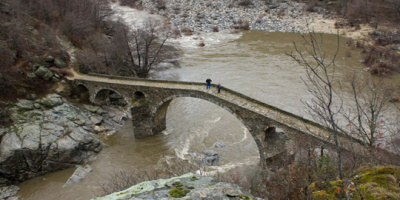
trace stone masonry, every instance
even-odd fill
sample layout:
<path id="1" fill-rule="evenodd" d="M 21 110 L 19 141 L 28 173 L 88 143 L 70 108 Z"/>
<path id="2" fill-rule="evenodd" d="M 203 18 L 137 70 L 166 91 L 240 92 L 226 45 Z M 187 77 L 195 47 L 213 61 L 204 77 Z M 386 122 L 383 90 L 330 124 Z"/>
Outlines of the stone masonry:
<path id="1" fill-rule="evenodd" d="M 171 81 L 152 80 L 122 77 L 103 76 L 97 75 L 85 76 L 81 75 L 70 80 L 74 86 L 81 90 L 86 90 L 89 94 L 90 101 L 95 104 L 109 104 L 116 103 L 123 104 L 131 108 L 135 137 L 141 137 L 148 136 L 159 133 L 166 128 L 166 115 L 169 104 L 174 99 L 180 97 L 188 97 L 199 98 L 213 103 L 223 108 L 229 112 L 242 122 L 252 135 L 258 147 L 261 159 L 261 165 L 265 166 L 282 165 L 282 158 L 286 158 L 283 162 L 289 162 L 296 157 L 298 143 L 300 139 L 307 141 L 315 141 L 316 144 L 327 140 L 329 133 L 325 128 L 313 122 L 266 104 L 250 98 L 227 88 L 223 88 L 221 93 L 216 93 L 205 89 L 205 84 L 200 83 Z M 363 147 L 360 142 L 352 138 L 345 136 L 340 136 L 341 144 L 343 148 L 357 153 L 363 155 Z"/>

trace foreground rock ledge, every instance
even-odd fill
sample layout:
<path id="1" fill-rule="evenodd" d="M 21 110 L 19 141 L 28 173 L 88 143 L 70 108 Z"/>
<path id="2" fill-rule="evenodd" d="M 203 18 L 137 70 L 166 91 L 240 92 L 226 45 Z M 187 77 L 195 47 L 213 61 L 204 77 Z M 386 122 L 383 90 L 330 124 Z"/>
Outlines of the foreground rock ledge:
<path id="1" fill-rule="evenodd" d="M 92 199 L 93 200 L 115 200 L 119 199 L 142 200 L 156 200 L 179 199 L 189 199 L 193 200 L 206 199 L 230 200 L 235 199 L 254 199 L 261 200 L 261 198 L 254 197 L 237 185 L 229 183 L 221 182 L 217 181 L 212 178 L 208 177 L 199 176 L 192 173 L 188 173 L 181 176 L 168 179 L 162 179 L 143 182 L 133 186 L 125 190 L 113 193 L 109 195 Z"/>

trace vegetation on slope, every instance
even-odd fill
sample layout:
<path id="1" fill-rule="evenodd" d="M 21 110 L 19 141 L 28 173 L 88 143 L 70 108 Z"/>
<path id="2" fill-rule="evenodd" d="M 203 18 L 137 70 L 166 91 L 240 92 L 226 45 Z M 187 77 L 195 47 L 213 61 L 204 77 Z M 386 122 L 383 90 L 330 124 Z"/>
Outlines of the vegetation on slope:
<path id="1" fill-rule="evenodd" d="M 322 184 L 319 182 L 313 182 L 309 187 L 312 192 L 314 199 L 339 199 L 340 197 L 343 199 L 359 200 L 363 199 L 386 200 L 394 200 L 400 198 L 400 188 L 399 184 L 400 178 L 400 167 L 392 166 L 370 166 L 366 167 L 362 167 L 354 172 L 348 180 L 339 180 L 326 182 Z"/>
<path id="2" fill-rule="evenodd" d="M 396 72 L 400 72 L 400 54 L 399 50 L 400 38 L 400 31 L 397 29 L 400 24 L 400 1 L 396 0 L 327 0 L 323 1 L 315 0 L 307 0 L 308 7 L 307 10 L 313 12 L 319 11 L 318 7 L 322 7 L 326 9 L 337 13 L 339 18 L 343 18 L 343 20 L 338 20 L 335 25 L 338 29 L 346 27 L 352 28 L 356 31 L 360 29 L 360 26 L 364 24 L 370 26 L 372 30 L 370 33 L 363 38 L 357 41 L 349 40 L 347 44 L 353 45 L 361 49 L 361 53 L 364 55 L 363 62 L 369 69 L 372 74 L 383 76 Z"/>

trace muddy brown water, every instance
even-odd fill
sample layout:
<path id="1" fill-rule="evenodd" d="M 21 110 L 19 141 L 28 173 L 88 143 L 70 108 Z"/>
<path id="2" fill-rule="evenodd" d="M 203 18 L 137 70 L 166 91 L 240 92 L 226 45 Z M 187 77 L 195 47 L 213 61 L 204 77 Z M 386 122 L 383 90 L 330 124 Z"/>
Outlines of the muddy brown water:
<path id="1" fill-rule="evenodd" d="M 172 101 L 167 114 L 167 129 L 163 134 L 141 139 L 135 139 L 132 131 L 132 124 L 128 123 L 116 134 L 105 140 L 106 146 L 98 156 L 97 160 L 91 163 L 93 170 L 82 182 L 63 186 L 74 169 L 68 169 L 32 179 L 20 184 L 21 190 L 18 195 L 23 199 L 39 199 L 43 200 L 52 199 L 89 199 L 99 195 L 98 183 L 103 181 L 107 176 L 115 171 L 126 171 L 155 165 L 166 156 L 175 156 L 185 159 L 209 149 L 217 151 L 221 158 L 220 164 L 209 169 L 222 171 L 241 166 L 256 166 L 260 157 L 254 141 L 244 126 L 232 115 L 223 109 L 209 102 L 193 98 L 179 98 Z M 206 78 L 211 78 L 215 84 L 220 83 L 224 86 L 264 102 L 301 116 L 307 115 L 301 100 L 306 101 L 311 98 L 306 89 L 301 79 L 305 70 L 284 53 L 293 51 L 293 42 L 301 45 L 302 39 L 300 34 L 284 33 L 270 33 L 259 31 L 244 32 L 242 36 L 236 36 L 228 37 L 238 39 L 227 39 L 222 34 L 214 36 L 212 40 L 205 39 L 206 47 L 197 47 L 198 40 L 191 40 L 181 46 L 185 54 L 181 61 L 181 68 L 173 68 L 152 73 L 153 78 L 159 79 L 204 82 Z M 368 76 L 360 62 L 361 56 L 357 49 L 353 49 L 345 45 L 345 38 L 341 38 L 339 53 L 337 59 L 338 75 L 343 78 L 352 73 L 355 68 L 358 75 Z M 329 55 L 334 52 L 336 45 L 336 35 L 324 35 L 324 44 Z M 388 78 L 390 84 L 398 84 L 398 75 Z M 227 145 L 223 148 L 217 148 L 213 145 L 217 142 L 222 142 Z"/>

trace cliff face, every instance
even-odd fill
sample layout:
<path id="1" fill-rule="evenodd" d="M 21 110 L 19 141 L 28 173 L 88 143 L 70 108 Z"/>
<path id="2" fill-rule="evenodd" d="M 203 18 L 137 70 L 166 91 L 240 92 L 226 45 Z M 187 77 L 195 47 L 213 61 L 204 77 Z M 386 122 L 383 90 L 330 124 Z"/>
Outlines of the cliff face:
<path id="1" fill-rule="evenodd" d="M 256 199 L 261 200 L 261 198 L 254 197 L 252 196 L 237 185 L 229 183 L 220 182 L 208 177 L 199 176 L 192 173 L 188 173 L 181 176 L 168 179 L 162 179 L 143 182 L 133 186 L 125 190 L 102 197 L 96 198 L 92 200 L 108 200 L 121 199 L 142 200 L 179 199 L 216 199 L 220 200 L 243 199 Z"/>
<path id="2" fill-rule="evenodd" d="M 102 142 L 97 138 L 97 133 L 113 131 L 121 121 L 122 114 L 124 113 L 116 109 L 108 108 L 103 109 L 99 107 L 86 105 L 82 108 L 69 102 L 57 94 L 50 94 L 43 98 L 32 100 L 19 100 L 15 106 L 10 106 L 11 116 L 14 125 L 7 127 L 0 127 L 0 186 L 18 182 L 40 175 L 50 172 L 71 167 L 92 160 L 102 147 Z"/>

